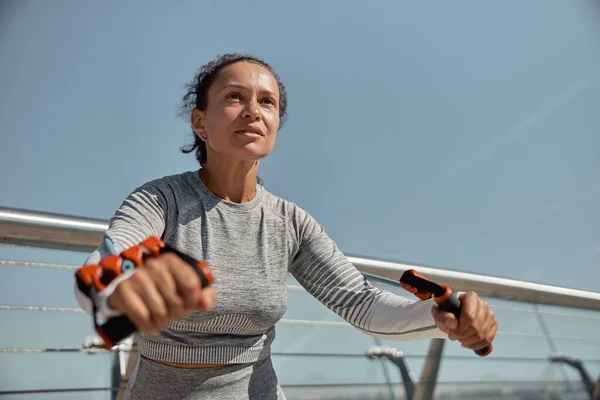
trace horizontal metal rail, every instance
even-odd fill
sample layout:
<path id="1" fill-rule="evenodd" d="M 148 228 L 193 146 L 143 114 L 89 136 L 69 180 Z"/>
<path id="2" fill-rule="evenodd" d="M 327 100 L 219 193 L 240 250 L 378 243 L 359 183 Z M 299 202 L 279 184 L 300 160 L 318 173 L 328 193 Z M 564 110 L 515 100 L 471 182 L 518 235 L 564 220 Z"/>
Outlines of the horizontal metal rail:
<path id="1" fill-rule="evenodd" d="M 108 227 L 108 221 L 99 219 L 86 218 L 53 213 L 41 212 L 11 208 L 0 207 L 0 242 L 10 244 L 87 252 L 91 252 L 102 242 L 103 234 Z"/>
<path id="2" fill-rule="evenodd" d="M 474 291 L 481 295 L 504 299 L 531 303 L 562 306 L 573 308 L 586 309 L 600 311 L 600 293 L 534 283 L 516 280 L 441 269 L 436 268 L 370 259 L 359 257 L 347 257 L 361 272 L 392 280 L 395 285 L 400 278 L 403 272 L 409 269 L 414 269 L 425 275 L 432 280 L 446 284 L 456 290 L 463 291 Z"/>
<path id="3" fill-rule="evenodd" d="M 526 302 L 600 311 L 600 293 L 592 292 L 515 280 L 442 269 L 419 265 L 371 259 L 357 256 L 348 256 L 349 260 L 362 272 L 389 279 L 395 283 L 406 269 L 415 269 L 433 280 L 447 284 L 456 290 L 467 291 L 472 290 L 483 296 Z M 96 248 L 102 241 L 103 235 L 108 226 L 108 221 L 60 214 L 41 212 L 12 208 L 0 207 L 0 243 L 89 252 Z"/>
<path id="4" fill-rule="evenodd" d="M 122 351 L 127 353 L 138 350 L 135 346 L 131 349 L 122 349 L 116 348 L 107 350 L 102 348 L 0 348 L 0 354 L 34 354 L 57 353 L 69 353 L 112 356 L 115 353 Z M 302 352 L 304 353 L 290 352 L 272 351 L 270 354 L 275 357 L 287 357 L 314 358 L 318 357 L 335 358 L 368 358 L 368 353 L 320 353 Z M 551 362 L 551 358 L 547 357 L 521 357 L 495 356 L 488 361 L 491 362 L 505 361 L 516 362 L 532 362 L 547 363 Z M 460 360 L 471 360 L 476 356 L 465 355 L 446 354 L 437 358 Z M 418 354 L 402 352 L 404 357 L 409 358 L 427 358 L 428 354 Z M 600 359 L 591 359 L 586 358 L 577 360 L 582 362 L 595 363 L 600 362 Z"/>
<path id="5" fill-rule="evenodd" d="M 119 390 L 119 387 L 93 387 L 89 388 L 65 388 L 43 389 L 31 389 L 0 391 L 0 395 L 27 395 L 40 394 L 63 393 L 68 393 L 91 392 L 104 392 L 108 391 L 115 392 Z"/>
<path id="6" fill-rule="evenodd" d="M 520 393 L 525 389 L 528 393 L 534 388 L 544 387 L 548 389 L 552 389 L 557 390 L 561 393 L 581 393 L 582 389 L 570 389 L 564 384 L 568 383 L 572 385 L 573 381 L 546 381 L 542 380 L 534 381 L 491 381 L 467 381 L 455 382 L 447 381 L 437 382 L 441 385 L 458 386 L 468 387 L 470 385 L 486 386 L 515 385 L 515 387 L 511 387 L 514 394 Z M 283 389 L 320 389 L 331 388 L 329 389 L 341 388 L 346 389 L 355 387 L 358 388 L 372 388 L 385 387 L 389 383 L 347 382 L 341 383 L 327 383 L 305 384 L 280 384 Z M 90 388 L 64 388 L 21 390 L 14 390 L 0 391 L 0 395 L 16 395 L 58 393 L 104 391 L 117 391 L 120 387 L 92 387 Z M 488 390 L 495 392 L 502 392 L 502 389 L 493 388 Z M 393 382 L 394 385 L 402 385 L 402 382 Z M 479 390 L 475 394 L 483 394 Z M 462 393 L 457 390 L 456 393 Z"/>

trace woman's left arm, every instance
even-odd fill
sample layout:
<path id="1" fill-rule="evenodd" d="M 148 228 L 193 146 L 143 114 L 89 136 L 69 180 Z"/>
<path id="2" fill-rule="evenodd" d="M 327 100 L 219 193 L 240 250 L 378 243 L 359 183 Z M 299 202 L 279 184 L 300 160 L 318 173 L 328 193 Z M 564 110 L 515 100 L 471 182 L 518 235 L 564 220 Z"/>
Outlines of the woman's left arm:
<path id="1" fill-rule="evenodd" d="M 460 341 L 466 347 L 479 346 L 484 347 L 481 342 L 492 341 L 495 331 L 491 334 L 490 323 L 484 323 L 493 315 L 485 303 L 475 293 L 461 294 L 463 302 L 463 315 L 458 322 L 452 314 L 440 311 L 432 300 L 424 301 L 409 299 L 375 287 L 352 265 L 316 221 L 305 212 L 301 212 L 296 219 L 298 249 L 292 261 L 290 272 L 307 291 L 322 303 L 354 326 L 369 335 L 387 340 L 409 340 L 439 338 L 447 338 Z"/>

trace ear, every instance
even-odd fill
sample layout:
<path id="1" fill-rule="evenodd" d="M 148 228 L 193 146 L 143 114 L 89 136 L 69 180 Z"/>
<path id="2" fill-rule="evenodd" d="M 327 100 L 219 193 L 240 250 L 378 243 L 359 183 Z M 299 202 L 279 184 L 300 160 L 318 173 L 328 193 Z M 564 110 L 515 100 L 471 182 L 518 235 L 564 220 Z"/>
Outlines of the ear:
<path id="1" fill-rule="evenodd" d="M 193 108 L 190 119 L 191 126 L 198 137 L 203 140 L 206 140 L 206 130 L 204 124 L 204 112 L 197 108 Z"/>

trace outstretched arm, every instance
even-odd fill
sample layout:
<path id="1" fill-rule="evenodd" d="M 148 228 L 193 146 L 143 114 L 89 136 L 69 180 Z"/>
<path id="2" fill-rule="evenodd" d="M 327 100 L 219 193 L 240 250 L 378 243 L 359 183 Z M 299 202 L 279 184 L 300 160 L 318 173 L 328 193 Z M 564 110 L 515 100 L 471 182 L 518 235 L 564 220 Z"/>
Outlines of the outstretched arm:
<path id="1" fill-rule="evenodd" d="M 162 237 L 167 216 L 167 195 L 161 189 L 149 184 L 145 184 L 129 195 L 123 202 L 110 221 L 109 228 L 105 234 L 104 240 L 95 251 L 91 253 L 83 265 L 96 264 L 103 258 L 112 254 L 117 254 L 130 247 L 138 244 L 150 236 Z M 99 294 L 95 298 L 98 314 L 104 318 L 120 314 L 109 308 L 107 302 L 107 298 L 120 282 L 128 278 L 128 274 L 125 274 L 114 280 Z M 75 282 L 74 286 L 75 296 L 80 306 L 90 315 L 93 311 L 92 300 L 83 293 Z"/>
<path id="2" fill-rule="evenodd" d="M 447 338 L 446 334 L 437 327 L 431 312 L 434 301 L 419 301 L 406 298 L 372 286 L 368 281 L 347 259 L 321 227 L 310 215 L 299 211 L 296 221 L 298 228 L 298 250 L 292 262 L 290 271 L 302 286 L 313 296 L 352 325 L 369 335 L 387 340 L 408 340 L 438 338 Z"/>
<path id="3" fill-rule="evenodd" d="M 410 340 L 436 338 L 446 338 L 459 341 L 463 347 L 475 350 L 480 350 L 490 345 L 496 334 L 498 323 L 488 304 L 472 292 L 460 294 L 462 314 L 458 322 L 452 313 L 443 311 L 431 300 L 423 301 L 411 300 L 374 287 L 367 280 L 345 257 L 316 221 L 306 213 L 298 213 L 295 221 L 297 229 L 298 250 L 291 264 L 291 272 L 301 285 L 312 295 L 322 303 L 357 328 L 372 336 L 388 340 Z"/>

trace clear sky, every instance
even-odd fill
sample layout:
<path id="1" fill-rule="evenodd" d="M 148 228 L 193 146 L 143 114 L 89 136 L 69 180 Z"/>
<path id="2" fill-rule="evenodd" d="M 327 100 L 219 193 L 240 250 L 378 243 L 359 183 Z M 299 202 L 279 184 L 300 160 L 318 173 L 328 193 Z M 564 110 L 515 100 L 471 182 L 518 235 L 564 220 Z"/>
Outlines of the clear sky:
<path id="1" fill-rule="evenodd" d="M 155 1 L 48 1 L 2 1 L 0 10 L 0 205 L 108 219 L 127 194 L 147 180 L 197 168 L 194 157 L 178 151 L 191 140 L 189 126 L 175 114 L 185 85 L 201 65 L 224 52 L 246 52 L 265 58 L 281 76 L 289 92 L 289 116 L 272 154 L 260 164 L 266 189 L 298 204 L 315 216 L 342 250 L 350 254 L 389 259 L 596 291 L 600 277 L 600 7 L 599 1 L 538 0 L 485 2 L 460 0 L 450 2 L 346 1 L 261 2 Z M 36 303 L 22 285 L 24 272 L 9 267 L 9 279 L 0 284 L 0 304 Z M 80 263 L 84 255 L 38 252 L 45 261 Z M 43 295 L 46 304 L 73 304 L 71 291 Z M 38 255 L 0 247 L 0 258 L 31 258 Z M 47 278 L 40 291 L 66 277 L 42 272 Z"/>

